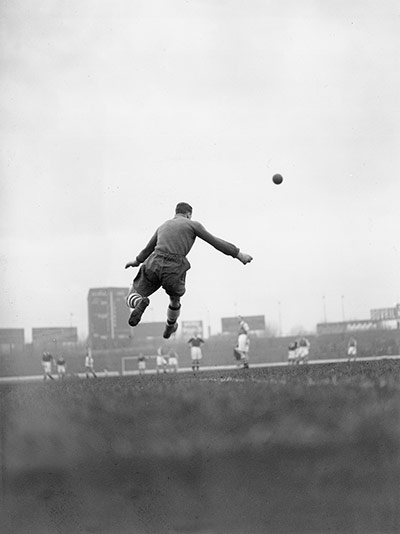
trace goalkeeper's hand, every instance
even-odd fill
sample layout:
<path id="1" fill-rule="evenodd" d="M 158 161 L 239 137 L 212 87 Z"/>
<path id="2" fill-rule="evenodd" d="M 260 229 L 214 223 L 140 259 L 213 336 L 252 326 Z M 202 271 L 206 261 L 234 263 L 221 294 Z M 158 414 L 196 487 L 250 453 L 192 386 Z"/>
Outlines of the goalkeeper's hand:
<path id="1" fill-rule="evenodd" d="M 138 267 L 140 264 L 136 259 L 133 261 L 128 262 L 125 266 L 125 270 L 126 269 L 130 267 Z"/>
<path id="2" fill-rule="evenodd" d="M 251 255 L 244 253 L 239 251 L 238 255 L 235 257 L 240 261 L 244 264 L 244 265 L 252 261 L 253 259 Z"/>

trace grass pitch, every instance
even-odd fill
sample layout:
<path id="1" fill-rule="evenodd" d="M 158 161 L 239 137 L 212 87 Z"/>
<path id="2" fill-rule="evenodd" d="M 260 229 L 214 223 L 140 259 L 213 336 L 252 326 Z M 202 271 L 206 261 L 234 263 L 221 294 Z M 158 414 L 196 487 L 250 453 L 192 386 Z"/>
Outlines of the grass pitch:
<path id="1" fill-rule="evenodd" d="M 397 360 L 311 365 L 191 374 L 135 376 L 0 386 L 1 407 L 2 483 L 2 533 L 21 534 L 97 533 L 102 534 L 287 534 L 379 534 L 400 532 L 400 364 Z"/>

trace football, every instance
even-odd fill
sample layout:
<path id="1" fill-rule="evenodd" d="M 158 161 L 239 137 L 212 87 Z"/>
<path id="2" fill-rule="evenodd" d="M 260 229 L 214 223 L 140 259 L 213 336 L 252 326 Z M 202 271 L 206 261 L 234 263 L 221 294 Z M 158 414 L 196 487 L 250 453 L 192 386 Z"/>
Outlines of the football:
<path id="1" fill-rule="evenodd" d="M 278 185 L 282 183 L 283 182 L 283 178 L 281 174 L 274 174 L 272 178 L 274 184 Z"/>

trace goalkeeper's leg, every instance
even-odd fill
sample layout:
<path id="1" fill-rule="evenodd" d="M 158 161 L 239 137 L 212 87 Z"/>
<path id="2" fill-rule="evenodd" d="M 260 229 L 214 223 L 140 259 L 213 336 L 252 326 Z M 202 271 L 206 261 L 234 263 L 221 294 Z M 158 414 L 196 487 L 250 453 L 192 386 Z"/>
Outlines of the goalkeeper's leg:
<path id="1" fill-rule="evenodd" d="M 167 320 L 164 332 L 163 337 L 167 339 L 176 331 L 178 327 L 177 320 L 180 314 L 181 309 L 180 298 L 179 296 L 170 296 L 170 302 L 167 311 Z"/>

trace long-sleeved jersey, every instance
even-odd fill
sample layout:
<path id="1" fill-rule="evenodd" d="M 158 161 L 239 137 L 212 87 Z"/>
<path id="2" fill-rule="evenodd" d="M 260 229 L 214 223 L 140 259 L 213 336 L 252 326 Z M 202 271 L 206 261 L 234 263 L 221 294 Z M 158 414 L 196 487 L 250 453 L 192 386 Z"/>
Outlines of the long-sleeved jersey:
<path id="1" fill-rule="evenodd" d="M 139 263 L 143 263 L 150 255 L 154 251 L 160 251 L 166 253 L 174 254 L 185 257 L 191 249 L 197 236 L 202 239 L 224 254 L 229 255 L 236 258 L 239 252 L 239 248 L 232 244 L 211 234 L 205 228 L 201 223 L 187 218 L 178 213 L 173 219 L 168 220 L 158 228 L 146 246 L 139 254 L 136 259 Z"/>

